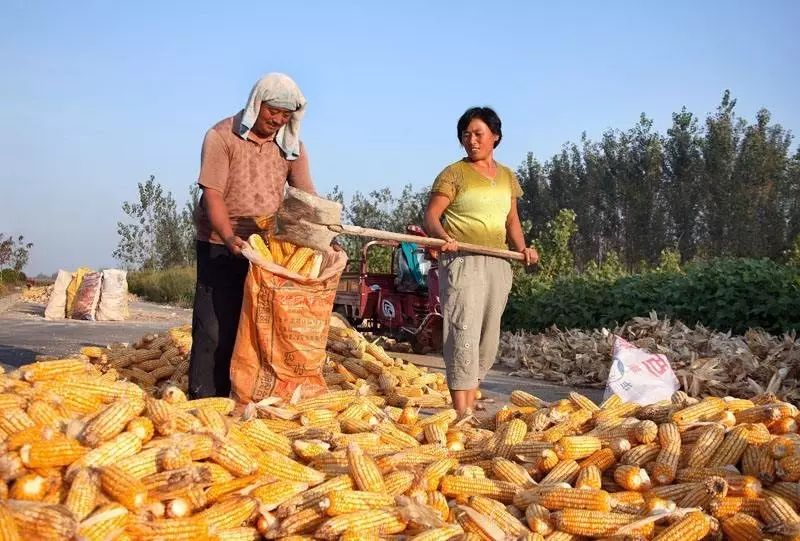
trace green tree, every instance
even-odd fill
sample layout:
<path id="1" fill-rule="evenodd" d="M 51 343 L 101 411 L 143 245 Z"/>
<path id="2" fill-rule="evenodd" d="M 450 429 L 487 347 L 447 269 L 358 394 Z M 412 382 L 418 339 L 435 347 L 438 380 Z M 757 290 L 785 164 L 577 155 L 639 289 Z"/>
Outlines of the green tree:
<path id="1" fill-rule="evenodd" d="M 127 267 L 137 269 L 162 269 L 185 264 L 189 261 L 185 239 L 185 227 L 181 217 L 178 213 L 175 201 L 169 191 L 165 192 L 152 174 L 146 182 L 138 184 L 138 201 L 132 202 L 125 201 L 122 206 L 123 212 L 133 221 L 129 223 L 118 222 L 119 243 L 112 255 Z"/>
<path id="2" fill-rule="evenodd" d="M 364 194 L 357 190 L 347 203 L 344 194 L 337 185 L 327 197 L 343 205 L 343 222 L 350 224 L 370 228 L 396 232 L 405 232 L 407 225 L 422 226 L 422 220 L 430 189 L 414 190 L 410 183 L 403 187 L 399 197 L 395 197 L 390 188 L 384 188 Z M 391 272 L 391 259 L 392 249 L 370 249 L 369 270 L 375 272 Z M 371 239 L 342 235 L 338 240 L 346 251 L 351 261 L 361 260 L 363 247 Z"/>
<path id="3" fill-rule="evenodd" d="M 201 191 L 198 184 L 192 184 L 189 190 L 189 198 L 185 204 L 180 216 L 180 231 L 184 248 L 184 252 L 187 262 L 193 262 L 196 258 L 195 244 L 196 240 L 194 219 L 196 211 L 200 201 Z"/>
<path id="4" fill-rule="evenodd" d="M 669 217 L 671 240 L 676 243 L 678 251 L 683 260 L 691 260 L 697 252 L 697 246 L 702 234 L 701 206 L 702 182 L 702 165 L 701 140 L 697 118 L 684 107 L 679 113 L 672 113 L 673 124 L 667 132 L 667 138 L 665 142 L 665 195 Z"/>
<path id="5" fill-rule="evenodd" d="M 541 278 L 548 281 L 560 277 L 566 276 L 573 273 L 575 269 L 574 258 L 569 246 L 572 238 L 577 231 L 576 218 L 575 212 L 570 209 L 561 209 L 553 220 L 547 224 L 545 233 L 533 243 L 541 255 L 539 265 Z"/>
<path id="6" fill-rule="evenodd" d="M 742 209 L 745 205 L 737 202 L 743 195 L 733 176 L 737 144 L 737 136 L 738 130 L 734 110 L 737 101 L 731 98 L 730 93 L 727 89 L 715 114 L 706 118 L 706 129 L 703 144 L 704 171 L 703 185 L 706 189 L 703 197 L 709 248 L 712 255 L 721 256 L 733 255 L 733 238 L 737 221 L 743 220 Z"/>
<path id="7" fill-rule="evenodd" d="M 33 243 L 29 242 L 25 242 L 24 236 L 20 235 L 15 238 L 13 236 L 0 233 L 0 269 L 7 268 L 11 268 L 19 273 L 28 262 Z"/>

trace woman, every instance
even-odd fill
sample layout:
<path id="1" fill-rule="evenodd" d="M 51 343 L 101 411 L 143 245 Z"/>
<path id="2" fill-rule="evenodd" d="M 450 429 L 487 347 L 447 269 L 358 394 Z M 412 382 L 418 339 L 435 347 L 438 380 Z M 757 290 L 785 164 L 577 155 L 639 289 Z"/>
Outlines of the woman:
<path id="1" fill-rule="evenodd" d="M 230 361 L 236 336 L 248 263 L 241 255 L 241 249 L 247 237 L 260 229 L 259 218 L 274 215 L 282 200 L 286 183 L 310 193 L 315 191 L 310 175 L 307 154 L 299 138 L 300 124 L 307 102 L 294 81 L 284 74 L 272 73 L 260 79 L 253 87 L 244 108 L 236 114 L 220 121 L 207 132 L 202 147 L 200 175 L 198 181 L 203 193 L 197 210 L 196 221 L 197 276 L 192 327 L 193 344 L 190 358 L 189 393 L 192 398 L 230 395 Z"/>
<path id="2" fill-rule="evenodd" d="M 512 282 L 512 271 L 508 261 L 500 258 L 460 252 L 458 242 L 465 242 L 505 249 L 509 247 L 523 254 L 526 266 L 536 263 L 539 257 L 536 249 L 526 247 L 517 208 L 517 200 L 523 192 L 512 170 L 494 161 L 493 153 L 502 138 L 501 122 L 495 111 L 487 107 L 476 107 L 467 110 L 457 122 L 457 134 L 467 156 L 445 168 L 435 179 L 424 217 L 424 225 L 428 234 L 445 240 L 440 259 L 440 297 L 444 321 L 443 332 L 446 373 L 454 407 L 462 416 L 471 414 L 479 384 L 494 363 L 499 343 L 500 323 Z"/>

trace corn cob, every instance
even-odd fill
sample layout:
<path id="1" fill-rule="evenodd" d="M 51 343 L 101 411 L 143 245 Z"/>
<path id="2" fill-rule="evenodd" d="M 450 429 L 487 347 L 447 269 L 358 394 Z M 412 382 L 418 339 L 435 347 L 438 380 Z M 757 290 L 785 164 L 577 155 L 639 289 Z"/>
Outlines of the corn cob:
<path id="1" fill-rule="evenodd" d="M 521 488 L 531 488 L 536 484 L 534 480 L 528 472 L 521 466 L 502 457 L 497 457 L 492 460 L 492 470 L 495 476 L 500 480 L 509 482 Z"/>
<path id="2" fill-rule="evenodd" d="M 585 468 L 582 467 L 575 482 L 575 488 L 584 489 L 601 489 L 601 482 L 602 472 L 597 466 L 592 465 Z"/>
<path id="3" fill-rule="evenodd" d="M 464 505 L 459 505 L 453 509 L 455 518 L 462 527 L 465 533 L 461 540 L 484 539 L 506 539 L 505 532 L 493 521 L 489 518 L 468 506 Z"/>
<path id="4" fill-rule="evenodd" d="M 532 503 L 537 503 L 552 511 L 570 508 L 574 509 L 578 509 L 602 511 L 611 511 L 611 498 L 609 493 L 603 490 L 582 489 L 555 487 L 544 487 L 533 496 Z"/>
<path id="5" fill-rule="evenodd" d="M 249 520 L 257 508 L 257 502 L 254 498 L 247 496 L 233 496 L 215 503 L 195 516 L 199 519 L 206 523 L 211 531 L 237 527 Z"/>
<path id="6" fill-rule="evenodd" d="M 548 404 L 537 397 L 526 392 L 518 390 L 513 390 L 510 395 L 510 399 L 511 403 L 517 406 L 526 407 L 544 408 L 548 406 Z"/>
<path id="7" fill-rule="evenodd" d="M 601 442 L 599 438 L 592 436 L 565 436 L 555 443 L 553 449 L 560 460 L 581 459 L 588 457 L 601 448 Z"/>
<path id="8" fill-rule="evenodd" d="M 385 492 L 385 487 L 384 480 L 380 470 L 377 465 L 371 457 L 365 455 L 359 446 L 352 442 L 347 449 L 348 471 L 356 486 L 361 490 L 375 492 Z"/>
<path id="9" fill-rule="evenodd" d="M 289 458 L 274 451 L 268 450 L 258 455 L 257 459 L 260 471 L 271 475 L 277 479 L 306 483 L 311 486 L 320 485 L 325 479 L 325 474 Z"/>
<path id="10" fill-rule="evenodd" d="M 110 439 L 122 432 L 127 424 L 129 422 L 140 414 L 144 408 L 144 404 L 138 401 L 125 399 L 119 399 L 108 406 L 104 409 L 86 425 L 81 435 L 82 440 L 87 446 L 96 447 L 101 443 Z"/>
<path id="11" fill-rule="evenodd" d="M 0 412 L 0 430 L 10 436 L 29 428 L 33 427 L 37 424 L 30 418 L 26 412 L 18 408 L 11 409 Z"/>
<path id="12" fill-rule="evenodd" d="M 711 528 L 711 524 L 707 516 L 700 512 L 690 512 L 666 528 L 654 538 L 654 541 L 699 541 L 707 536 Z"/>
<path id="13" fill-rule="evenodd" d="M 800 523 L 800 516 L 790 504 L 784 499 L 780 497 L 766 496 L 761 502 L 759 508 L 759 512 L 764 523 L 768 526 L 782 524 L 793 524 Z"/>
<path id="14" fill-rule="evenodd" d="M 397 496 L 406 492 L 411 488 L 415 480 L 415 475 L 413 472 L 405 470 L 400 470 L 388 473 L 384 477 L 384 481 L 386 488 L 386 493 L 395 496 Z"/>
<path id="15" fill-rule="evenodd" d="M 525 525 L 507 511 L 503 505 L 496 501 L 484 496 L 473 496 L 469 498 L 469 506 L 476 511 L 495 523 L 504 532 L 509 536 L 517 539 L 528 531 Z"/>
<path id="16" fill-rule="evenodd" d="M 5 500 L 4 506 L 14 519 L 20 537 L 35 540 L 53 540 L 72 539 L 77 529 L 77 522 L 68 509 L 64 506 L 25 501 Z"/>
<path id="17" fill-rule="evenodd" d="M 391 494 L 370 492 L 355 490 L 345 490 L 341 491 L 332 491 L 320 503 L 320 507 L 330 516 L 335 516 L 360 511 L 379 508 L 390 508 L 395 506 L 395 499 Z"/>
<path id="18" fill-rule="evenodd" d="M 209 458 L 213 461 L 226 469 L 236 476 L 243 476 L 255 473 L 259 468 L 259 463 L 253 456 L 245 446 L 229 438 L 227 439 L 216 439 Z"/>
<path id="19" fill-rule="evenodd" d="M 559 462 L 541 479 L 540 484 L 552 484 L 564 482 L 571 483 L 576 479 L 581 468 L 575 460 L 565 460 L 560 462 Z"/>
<path id="20" fill-rule="evenodd" d="M 453 541 L 464 532 L 460 525 L 456 524 L 449 524 L 447 525 L 420 533 L 409 539 L 409 541 Z"/>
<path id="21" fill-rule="evenodd" d="M 275 513 L 279 518 L 283 518 L 299 510 L 315 506 L 330 492 L 336 490 L 350 490 L 354 488 L 353 480 L 347 475 L 341 475 L 328 480 L 323 483 L 287 500 L 279 505 Z"/>
<path id="22" fill-rule="evenodd" d="M 546 508 L 536 503 L 532 503 L 525 508 L 525 519 L 528 526 L 532 532 L 542 535 L 549 535 L 553 530 L 553 526 L 550 519 L 550 511 Z"/>
<path id="23" fill-rule="evenodd" d="M 272 483 L 268 483 L 260 486 L 254 489 L 251 494 L 265 510 L 272 511 L 281 504 L 302 493 L 308 489 L 308 484 L 292 481 L 285 481 L 279 480 Z"/>
<path id="24" fill-rule="evenodd" d="M 51 441 L 41 440 L 33 443 L 24 445 L 21 449 L 19 453 L 23 463 L 29 468 L 47 468 L 70 465 L 88 452 L 88 449 L 80 445 L 77 441 L 67 438 L 59 438 Z"/>
<path id="25" fill-rule="evenodd" d="M 397 510 L 370 509 L 366 511 L 361 511 L 335 516 L 324 522 L 315 532 L 315 537 L 319 539 L 337 539 L 348 530 L 353 533 L 368 534 L 372 532 L 382 535 L 397 533 L 404 530 L 407 523 Z"/>
<path id="26" fill-rule="evenodd" d="M 616 459 L 614 452 L 608 448 L 603 448 L 596 451 L 578 463 L 581 469 L 592 466 L 596 466 L 603 472 L 615 465 Z"/>
<path id="27" fill-rule="evenodd" d="M 506 503 L 512 503 L 514 496 L 520 489 L 511 483 L 489 479 L 467 478 L 462 476 L 446 475 L 442 478 L 440 491 L 447 496 L 458 497 L 465 497 L 477 495 L 483 495 L 500 501 Z"/>
<path id="28" fill-rule="evenodd" d="M 669 484 L 674 480 L 680 456 L 681 440 L 677 425 L 674 423 L 665 423 L 659 426 L 658 435 L 659 444 L 661 448 L 654 464 L 652 477 L 655 482 L 659 484 Z"/>
<path id="29" fill-rule="evenodd" d="M 721 520 L 722 531 L 729 540 L 734 541 L 760 541 L 763 537 L 761 524 L 754 517 L 742 513 L 738 513 Z"/>
<path id="30" fill-rule="evenodd" d="M 10 488 L 8 495 L 10 499 L 42 502 L 51 488 L 51 482 L 45 477 L 36 473 L 30 472 L 18 477 Z"/>
<path id="31" fill-rule="evenodd" d="M 151 541 L 163 540 L 168 541 L 192 541 L 200 539 L 207 539 L 209 535 L 209 529 L 206 522 L 195 517 L 186 518 L 146 520 L 140 518 L 129 522 L 125 530 L 134 540 Z"/>
<path id="32" fill-rule="evenodd" d="M 710 420 L 714 416 L 726 409 L 726 402 L 720 398 L 714 397 L 708 397 L 697 403 L 678 410 L 672 415 L 672 421 L 679 425 L 685 425 L 693 422 Z"/>
<path id="33" fill-rule="evenodd" d="M 60 359 L 23 365 L 20 369 L 20 373 L 23 380 L 30 382 L 42 381 L 57 378 L 62 378 L 70 376 L 79 376 L 89 371 L 91 365 L 88 361 L 81 359 Z"/>
<path id="34" fill-rule="evenodd" d="M 101 468 L 100 475 L 100 483 L 103 490 L 105 492 L 115 500 L 130 510 L 134 510 L 142 506 L 145 502 L 147 494 L 147 489 L 143 483 L 128 472 L 117 466 L 112 465 Z"/>
<path id="35" fill-rule="evenodd" d="M 65 501 L 65 505 L 73 514 L 78 521 L 82 521 L 93 511 L 96 506 L 100 488 L 99 482 L 96 473 L 86 468 L 79 471 L 72 481 Z"/>
<path id="36" fill-rule="evenodd" d="M 12 515 L 8 509 L 0 501 L 0 539 L 8 541 L 22 541 L 17 526 Z"/>
<path id="37" fill-rule="evenodd" d="M 705 466 L 709 467 L 715 467 L 738 463 L 748 443 L 744 425 L 740 425 L 731 430 L 724 438 L 722 442 L 717 448 Z"/>
<path id="38" fill-rule="evenodd" d="M 78 538 L 87 541 L 103 541 L 109 539 L 115 538 L 124 531 L 129 515 L 129 511 L 124 507 L 116 503 L 112 503 L 101 507 L 90 516 L 81 522 L 78 527 L 77 534 Z"/>
<path id="39" fill-rule="evenodd" d="M 732 496 L 727 496 L 712 501 L 709 505 L 710 514 L 716 518 L 720 519 L 729 517 L 739 513 L 747 514 L 756 517 L 760 517 L 760 510 L 763 498 L 748 498 Z"/>
<path id="40" fill-rule="evenodd" d="M 775 469 L 775 473 L 782 481 L 791 482 L 795 482 L 800 481 L 800 455 L 791 455 L 782 458 L 777 463 Z"/>
<path id="41" fill-rule="evenodd" d="M 600 537 L 613 535 L 618 529 L 635 521 L 639 518 L 635 515 L 608 511 L 601 511 L 567 508 L 551 514 L 551 518 L 554 526 L 557 530 L 575 535 Z M 650 523 L 635 530 L 641 534 L 649 536 L 654 526 Z"/>
<path id="42" fill-rule="evenodd" d="M 29 417 L 37 424 L 54 428 L 59 428 L 67 424 L 68 420 L 68 416 L 60 412 L 50 404 L 42 400 L 33 400 L 28 407 L 26 411 Z"/>

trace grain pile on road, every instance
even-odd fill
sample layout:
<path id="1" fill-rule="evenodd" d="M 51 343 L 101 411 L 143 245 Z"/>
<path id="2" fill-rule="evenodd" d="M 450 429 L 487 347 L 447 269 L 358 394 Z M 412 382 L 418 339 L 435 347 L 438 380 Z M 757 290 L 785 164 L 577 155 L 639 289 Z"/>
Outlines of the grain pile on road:
<path id="1" fill-rule="evenodd" d="M 188 389 L 189 356 L 191 349 L 191 326 L 183 326 L 171 329 L 163 335 L 149 334 L 142 337 L 134 344 L 114 344 L 105 348 L 90 346 L 81 348 L 80 353 L 88 358 L 100 368 L 101 372 L 110 372 L 114 375 L 140 385 L 147 393 L 154 394 L 165 385 L 174 385 L 184 392 Z"/>
<path id="2" fill-rule="evenodd" d="M 47 286 L 34 286 L 27 288 L 22 292 L 21 297 L 24 300 L 28 302 L 41 303 L 47 303 L 53 290 L 52 284 Z"/>
<path id="3" fill-rule="evenodd" d="M 422 417 L 415 406 L 393 407 L 342 363 L 356 382 L 335 370 L 329 373 L 347 390 L 332 390 L 318 397 L 284 402 L 269 399 L 246 409 L 243 416 L 231 415 L 235 404 L 227 398 L 188 400 L 178 387 L 167 386 L 158 398 L 81 358 L 35 363 L 0 376 L 0 439 L 0 539 L 252 540 L 265 539 L 568 540 L 599 538 L 691 541 L 707 538 L 789 540 L 800 536 L 800 445 L 798 408 L 767 393 L 748 399 L 708 397 L 699 402 L 680 391 L 669 401 L 642 407 L 612 398 L 599 406 L 577 393 L 551 404 L 516 390 L 510 404 L 480 422 L 458 419 L 450 408 Z M 355 343 L 336 339 L 337 348 Z"/>
<path id="4" fill-rule="evenodd" d="M 684 390 L 692 396 L 714 395 L 719 396 L 729 395 L 745 397 L 764 392 L 773 392 L 786 401 L 800 402 L 800 339 L 792 334 L 774 336 L 760 330 L 750 330 L 742 337 L 710 330 L 699 325 L 690 328 L 680 322 L 670 322 L 651 313 L 650 317 L 635 318 L 621 327 L 610 331 L 597 330 L 593 331 L 548 329 L 545 333 L 503 332 L 498 359 L 500 363 L 517 370 L 515 374 L 573 386 L 604 387 L 609 371 L 614 334 L 645 350 L 666 355 Z"/>

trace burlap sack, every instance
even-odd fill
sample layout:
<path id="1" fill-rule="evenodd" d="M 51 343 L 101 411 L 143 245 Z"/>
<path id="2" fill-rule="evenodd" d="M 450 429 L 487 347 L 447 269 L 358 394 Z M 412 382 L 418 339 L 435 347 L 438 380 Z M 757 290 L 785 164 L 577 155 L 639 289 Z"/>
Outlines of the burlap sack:
<path id="1" fill-rule="evenodd" d="M 305 278 L 280 266 L 267 262 L 252 250 L 246 248 L 242 251 L 251 263 L 245 283 L 244 297 L 236 341 L 231 361 L 232 396 L 240 405 L 258 401 L 269 396 L 289 398 L 297 387 L 302 385 L 302 396 L 313 396 L 324 391 L 326 387 L 322 374 L 330 317 L 339 280 L 348 260 L 345 252 L 328 251 L 318 279 Z"/>

